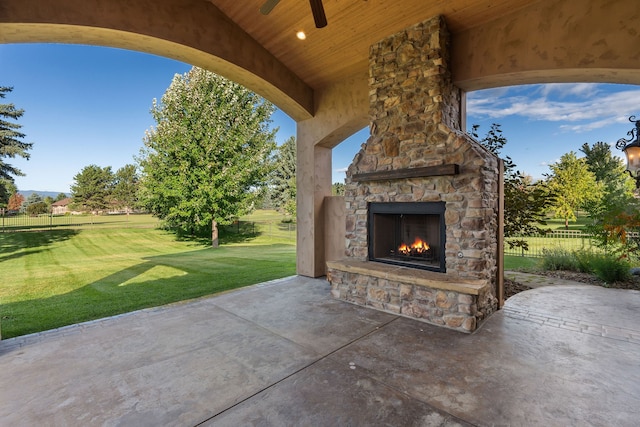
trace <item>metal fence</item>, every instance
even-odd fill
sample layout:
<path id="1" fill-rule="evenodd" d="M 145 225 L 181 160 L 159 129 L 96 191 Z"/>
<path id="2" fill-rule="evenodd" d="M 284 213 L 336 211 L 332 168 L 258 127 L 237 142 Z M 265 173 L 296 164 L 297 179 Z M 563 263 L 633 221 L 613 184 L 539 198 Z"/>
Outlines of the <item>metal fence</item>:
<path id="1" fill-rule="evenodd" d="M 561 249 L 570 252 L 581 250 L 602 250 L 595 244 L 595 240 L 591 234 L 577 230 L 555 230 L 543 234 L 539 234 L 528 236 L 514 237 L 517 239 L 522 239 L 528 243 L 528 251 L 518 247 L 510 248 L 508 244 L 508 238 L 505 238 L 504 250 L 504 254 L 508 255 L 530 257 L 543 257 L 545 250 L 556 250 Z M 638 239 L 640 233 L 634 232 L 630 232 L 627 237 Z"/>
<path id="2" fill-rule="evenodd" d="M 103 227 L 118 227 L 129 228 L 133 227 L 140 228 L 156 227 L 161 224 L 157 219 L 145 214 L 140 215 L 134 214 L 128 216 L 124 214 L 89 215 L 58 215 L 46 214 L 31 216 L 22 214 L 16 215 L 4 214 L 0 210 L 0 232 L 42 231 L 68 228 Z M 236 237 L 246 239 L 261 235 L 295 242 L 296 236 L 296 224 L 292 222 L 270 221 L 235 221 L 232 225 L 220 225 L 220 231 L 231 237 Z"/>
<path id="3" fill-rule="evenodd" d="M 37 230 L 52 230 L 62 228 L 76 228 L 96 226 L 105 227 L 146 227 L 155 225 L 130 220 L 127 215 L 54 215 L 48 214 L 35 216 L 23 215 L 11 215 L 3 214 L 0 210 L 0 232 L 11 232 Z M 528 243 L 528 251 L 518 247 L 510 248 L 507 243 L 509 239 L 505 239 L 504 251 L 505 255 L 529 257 L 543 257 L 545 250 L 563 249 L 569 252 L 580 250 L 598 250 L 591 234 L 576 230 L 556 230 L 541 234 L 519 237 Z M 230 237 L 249 238 L 261 235 L 295 242 L 296 236 L 296 224 L 292 222 L 268 221 L 237 221 L 230 225 L 222 226 L 220 231 L 226 234 Z M 629 233 L 629 238 L 640 238 L 640 233 Z"/>
<path id="4" fill-rule="evenodd" d="M 153 226 L 157 221 L 138 220 L 142 215 L 130 214 L 132 215 L 120 214 L 92 215 L 63 215 L 43 214 L 34 216 L 23 214 L 9 214 L 0 212 L 0 232 L 12 232 L 52 230 L 66 228 L 78 228 L 94 226 L 107 227 L 146 227 Z"/>
<path id="5" fill-rule="evenodd" d="M 228 225 L 221 225 L 219 228 L 221 235 L 233 238 L 234 236 L 247 238 L 256 237 L 259 235 L 286 240 L 293 242 L 296 240 L 296 223 L 292 222 L 270 221 L 236 221 L 232 224 Z"/>

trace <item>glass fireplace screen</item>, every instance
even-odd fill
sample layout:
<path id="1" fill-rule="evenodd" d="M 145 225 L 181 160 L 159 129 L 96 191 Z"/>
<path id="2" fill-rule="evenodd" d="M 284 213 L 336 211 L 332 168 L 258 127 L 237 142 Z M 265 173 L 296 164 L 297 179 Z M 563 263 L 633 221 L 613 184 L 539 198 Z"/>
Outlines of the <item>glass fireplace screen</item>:
<path id="1" fill-rule="evenodd" d="M 444 202 L 423 202 L 409 203 L 370 203 L 369 208 L 369 260 L 417 268 L 445 272 L 444 247 L 445 241 Z"/>

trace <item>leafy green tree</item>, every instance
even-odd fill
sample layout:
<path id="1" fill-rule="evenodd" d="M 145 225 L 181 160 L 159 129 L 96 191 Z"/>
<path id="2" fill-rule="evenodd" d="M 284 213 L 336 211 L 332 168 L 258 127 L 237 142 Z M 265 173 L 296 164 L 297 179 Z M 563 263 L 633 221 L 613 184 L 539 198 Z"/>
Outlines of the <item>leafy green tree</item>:
<path id="1" fill-rule="evenodd" d="M 265 185 L 270 168 L 269 156 L 274 149 L 275 130 L 268 130 L 269 119 L 274 110 L 273 105 L 246 88 L 205 70 L 195 67 L 183 75 L 176 75 L 159 103 L 154 99 L 152 113 L 157 125 L 147 132 L 139 160 L 141 168 L 141 198 L 145 206 L 171 228 L 182 233 L 201 234 L 210 228 L 212 245 L 218 246 L 217 224 L 229 224 L 234 218 L 249 212 L 260 197 L 259 188 Z"/>
<path id="2" fill-rule="evenodd" d="M 46 213 L 50 210 L 46 202 L 41 200 L 41 201 L 31 203 L 26 206 L 26 213 L 29 215 L 33 216 Z"/>
<path id="3" fill-rule="evenodd" d="M 295 216 L 296 212 L 296 142 L 295 137 L 291 137 L 277 148 L 274 160 L 274 169 L 272 175 L 271 182 L 273 205 L 277 209 L 285 212 L 290 215 Z"/>
<path id="4" fill-rule="evenodd" d="M 44 199 L 44 201 L 47 206 L 47 207 L 51 207 L 51 206 L 54 201 L 53 197 L 49 196 L 46 196 Z"/>
<path id="5" fill-rule="evenodd" d="M 126 209 L 128 215 L 130 211 L 136 207 L 138 203 L 139 179 L 136 166 L 131 164 L 128 164 L 117 170 L 114 176 L 114 182 L 112 195 L 114 203 L 119 207 Z"/>
<path id="6" fill-rule="evenodd" d="M 24 202 L 21 207 L 21 212 L 26 213 L 30 215 L 35 215 L 47 212 L 47 207 L 42 196 L 39 194 L 34 192 L 29 195 Z"/>
<path id="7" fill-rule="evenodd" d="M 518 247 L 528 251 L 528 242 L 521 237 L 543 232 L 540 226 L 546 225 L 545 214 L 555 199 L 554 195 L 543 182 L 533 183 L 531 177 L 524 174 L 517 170 L 515 163 L 507 156 L 503 159 L 505 168 L 504 175 L 504 233 L 507 243 L 511 248 Z M 500 125 L 494 123 L 484 138 L 480 139 L 477 134 L 478 125 L 474 125 L 472 135 L 490 151 L 499 156 L 502 149 L 507 142 L 502 132 Z"/>
<path id="8" fill-rule="evenodd" d="M 344 196 L 345 192 L 345 184 L 343 183 L 333 183 L 332 186 L 332 195 L 335 196 Z"/>
<path id="9" fill-rule="evenodd" d="M 76 209 L 96 212 L 107 209 L 110 205 L 114 177 L 110 166 L 102 168 L 96 165 L 89 165 L 82 169 L 79 173 L 74 176 L 74 183 L 71 188 L 72 196 L 72 204 Z"/>
<path id="10" fill-rule="evenodd" d="M 590 171 L 584 158 L 578 158 L 575 152 L 572 151 L 561 156 L 560 162 L 549 165 L 552 173 L 547 176 L 548 185 L 556 195 L 554 206 L 557 217 L 564 219 L 565 223 L 565 229 L 568 229 L 569 221 L 575 221 L 578 209 L 586 207 L 590 204 L 597 203 L 602 193 L 601 186 L 597 182 L 594 174 Z"/>
<path id="11" fill-rule="evenodd" d="M 13 181 L 9 179 L 5 178 L 0 178 L 0 208 L 7 208 L 10 196 L 18 192 L 17 187 Z"/>
<path id="12" fill-rule="evenodd" d="M 60 201 L 68 197 L 67 196 L 65 193 L 59 193 L 54 200 L 54 202 Z"/>
<path id="13" fill-rule="evenodd" d="M 21 141 L 26 135 L 18 131 L 22 126 L 14 122 L 24 114 L 24 109 L 16 109 L 14 103 L 4 104 L 0 103 L 0 179 L 0 203 L 12 193 L 10 188 L 6 185 L 7 181 L 12 183 L 15 176 L 25 176 L 20 170 L 9 164 L 4 162 L 3 158 L 15 158 L 17 155 L 28 160 L 30 156 L 27 151 L 31 149 L 34 144 Z M 0 86 L 0 98 L 5 98 L 7 93 L 11 92 L 14 88 L 8 87 Z"/>

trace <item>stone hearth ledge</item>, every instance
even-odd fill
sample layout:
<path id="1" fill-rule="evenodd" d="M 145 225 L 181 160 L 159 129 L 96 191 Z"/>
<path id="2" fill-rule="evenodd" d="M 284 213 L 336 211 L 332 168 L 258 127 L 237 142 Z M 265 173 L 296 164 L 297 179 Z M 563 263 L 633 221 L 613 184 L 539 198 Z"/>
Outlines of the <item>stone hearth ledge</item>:
<path id="1" fill-rule="evenodd" d="M 458 278 L 452 278 L 443 273 L 429 271 L 375 262 L 351 260 L 340 260 L 338 261 L 327 261 L 327 268 L 350 273 L 362 274 L 392 281 L 400 282 L 407 284 L 418 285 L 440 290 L 450 291 L 477 296 L 484 292 L 489 288 L 486 282 L 478 280 L 462 280 Z"/>
<path id="2" fill-rule="evenodd" d="M 376 309 L 467 333 L 473 332 L 489 313 L 478 307 L 485 307 L 483 303 L 489 291 L 489 284 L 482 281 L 464 280 L 441 273 L 375 262 L 346 259 L 327 262 L 328 271 L 327 278 L 331 285 L 331 292 L 333 297 L 347 302 Z"/>

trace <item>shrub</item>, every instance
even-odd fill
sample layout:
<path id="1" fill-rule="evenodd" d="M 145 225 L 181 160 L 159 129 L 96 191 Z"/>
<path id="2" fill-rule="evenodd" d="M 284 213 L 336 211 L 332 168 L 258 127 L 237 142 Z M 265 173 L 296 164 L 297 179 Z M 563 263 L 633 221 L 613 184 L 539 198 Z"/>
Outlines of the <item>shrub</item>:
<path id="1" fill-rule="evenodd" d="M 575 258 L 577 266 L 578 271 L 585 273 L 594 274 L 594 269 L 595 259 L 601 256 L 590 251 L 585 250 L 575 251 L 573 255 Z"/>
<path id="2" fill-rule="evenodd" d="M 598 278 L 606 283 L 610 283 L 628 280 L 630 277 L 630 263 L 623 259 L 618 258 L 612 255 L 602 254 L 603 255 L 594 256 L 591 262 L 593 271 Z"/>
<path id="3" fill-rule="evenodd" d="M 542 268 L 545 270 L 560 270 L 579 271 L 577 260 L 573 253 L 561 248 L 556 248 L 552 249 L 543 249 Z"/>

